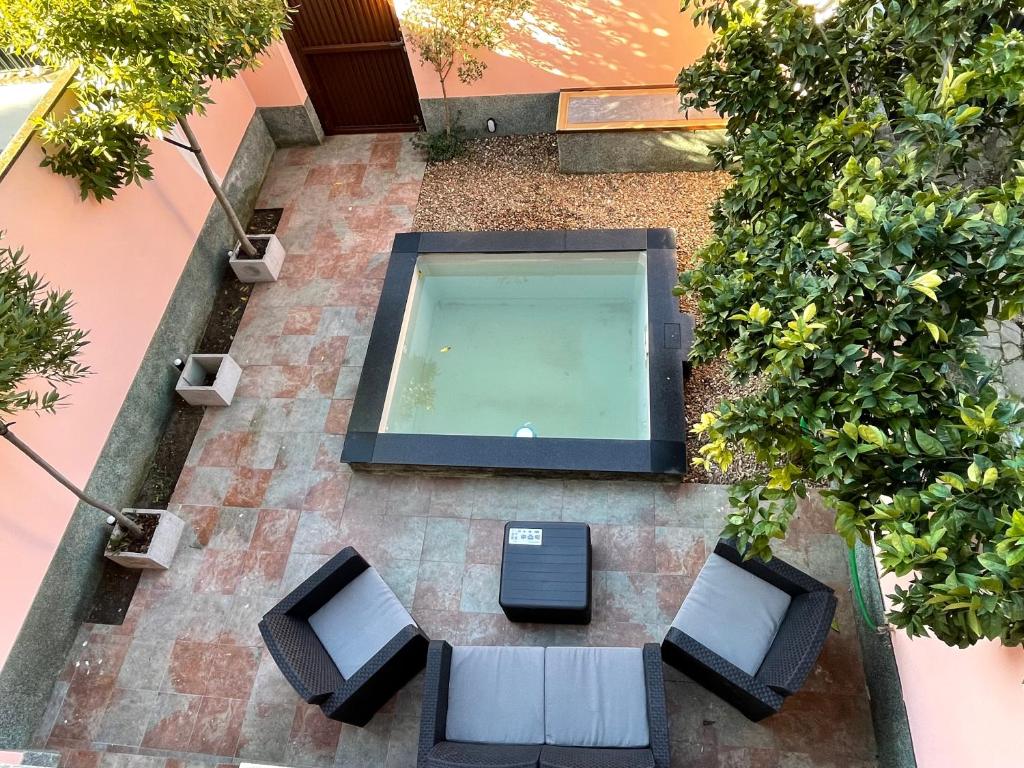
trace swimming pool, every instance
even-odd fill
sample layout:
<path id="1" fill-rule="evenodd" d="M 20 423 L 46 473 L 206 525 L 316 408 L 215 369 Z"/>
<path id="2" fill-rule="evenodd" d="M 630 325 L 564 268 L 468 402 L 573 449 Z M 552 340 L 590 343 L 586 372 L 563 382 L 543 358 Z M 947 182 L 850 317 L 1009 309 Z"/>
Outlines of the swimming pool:
<path id="1" fill-rule="evenodd" d="M 418 259 L 381 425 L 383 432 L 450 435 L 512 436 L 612 439 L 648 439 L 649 433 L 645 253 L 625 253 L 531 254 L 425 254 Z"/>

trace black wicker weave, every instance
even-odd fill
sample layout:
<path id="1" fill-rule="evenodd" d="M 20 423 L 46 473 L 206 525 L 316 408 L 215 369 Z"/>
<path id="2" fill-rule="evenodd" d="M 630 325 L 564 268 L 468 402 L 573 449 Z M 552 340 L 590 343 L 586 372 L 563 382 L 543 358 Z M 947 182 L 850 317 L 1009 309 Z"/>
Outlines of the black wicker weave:
<path id="1" fill-rule="evenodd" d="M 651 751 L 655 768 L 669 768 L 670 762 L 668 718 L 664 686 L 663 667 L 658 645 L 654 643 L 646 643 L 643 648 L 643 659 L 647 698 L 647 712 Z"/>
<path id="2" fill-rule="evenodd" d="M 657 644 L 646 644 L 643 649 L 644 674 L 646 683 L 648 724 L 651 744 L 647 749 L 596 749 L 531 745 L 463 744 L 445 741 L 452 648 L 446 641 L 432 641 L 430 645 L 427 658 L 417 763 L 420 768 L 531 768 L 538 765 L 559 768 L 670 768 L 668 717 L 665 700 L 662 662 Z"/>
<path id="3" fill-rule="evenodd" d="M 259 628 L 268 650 L 287 680 L 305 701 L 320 705 L 327 717 L 357 726 L 364 726 L 385 702 L 420 671 L 425 663 L 428 640 L 417 625 L 408 625 L 349 679 L 345 679 L 308 623 L 309 617 L 370 566 L 352 547 L 342 550 L 268 612 L 260 622 Z"/>
<path id="4" fill-rule="evenodd" d="M 546 746 L 541 749 L 539 764 L 540 768 L 657 768 L 651 749 L 607 749 Z"/>
<path id="5" fill-rule="evenodd" d="M 786 615 L 766 656 L 756 674 L 751 676 L 676 628 L 670 628 L 661 646 L 661 654 L 665 662 L 681 671 L 734 706 L 750 719 L 756 721 L 779 712 L 785 697 L 798 691 L 815 665 L 828 634 L 837 603 L 832 589 L 778 558 L 766 562 L 758 559 L 745 560 L 732 542 L 723 540 L 715 547 L 715 553 L 787 593 L 792 599 Z"/>

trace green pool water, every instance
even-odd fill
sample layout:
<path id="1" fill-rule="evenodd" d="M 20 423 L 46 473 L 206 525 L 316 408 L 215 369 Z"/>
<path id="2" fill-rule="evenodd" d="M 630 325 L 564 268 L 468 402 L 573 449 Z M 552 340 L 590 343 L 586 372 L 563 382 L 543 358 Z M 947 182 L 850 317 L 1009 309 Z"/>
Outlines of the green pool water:
<path id="1" fill-rule="evenodd" d="M 647 337 L 646 255 L 641 252 L 622 253 L 421 255 L 417 263 L 381 425 L 382 432 L 418 434 L 512 436 L 525 425 L 539 437 L 645 440 L 650 436 Z"/>

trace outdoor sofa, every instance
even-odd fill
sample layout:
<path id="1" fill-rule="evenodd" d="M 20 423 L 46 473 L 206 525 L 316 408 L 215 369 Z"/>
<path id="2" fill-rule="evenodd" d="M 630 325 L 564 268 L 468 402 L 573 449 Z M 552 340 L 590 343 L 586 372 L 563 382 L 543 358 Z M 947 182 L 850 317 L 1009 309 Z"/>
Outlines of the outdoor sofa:
<path id="1" fill-rule="evenodd" d="M 471 768 L 484 766 L 514 768 L 669 768 L 669 742 L 662 665 L 657 644 L 648 644 L 641 648 L 613 648 L 452 646 L 442 640 L 430 643 L 425 683 L 418 760 L 418 768 Z"/>
<path id="2" fill-rule="evenodd" d="M 815 665 L 830 630 L 837 603 L 832 589 L 776 557 L 766 562 L 759 559 L 745 560 L 732 541 L 720 541 L 687 595 L 662 644 L 662 659 L 734 706 L 754 722 L 779 711 L 786 697 L 798 691 Z"/>
<path id="3" fill-rule="evenodd" d="M 363 727 L 390 698 L 424 667 L 429 640 L 376 571 L 351 547 L 342 550 L 267 613 L 258 625 L 267 647 L 286 679 L 306 702 L 318 704 L 328 718 Z"/>

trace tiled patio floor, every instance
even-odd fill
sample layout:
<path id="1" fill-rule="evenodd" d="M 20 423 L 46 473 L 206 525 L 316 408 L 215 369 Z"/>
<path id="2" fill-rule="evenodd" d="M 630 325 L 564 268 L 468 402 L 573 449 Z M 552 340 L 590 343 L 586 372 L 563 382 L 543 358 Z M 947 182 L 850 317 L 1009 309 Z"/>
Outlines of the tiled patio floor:
<path id="1" fill-rule="evenodd" d="M 289 253 L 280 281 L 256 288 L 231 352 L 245 369 L 237 397 L 230 409 L 208 410 L 171 505 L 192 527 L 169 572 L 144 574 L 124 626 L 84 626 L 57 688 L 39 745 L 62 750 L 68 768 L 178 768 L 184 764 L 258 762 L 301 767 L 414 767 L 422 680 L 412 682 L 364 729 L 340 725 L 298 699 L 263 648 L 256 624 L 261 614 L 339 549 L 352 544 L 374 564 L 431 637 L 466 643 L 635 645 L 661 637 L 717 536 L 726 496 L 722 487 L 626 482 L 355 475 L 338 460 L 392 235 L 411 223 L 423 166 L 400 136 L 331 137 L 323 147 L 279 151 L 259 203 L 287 208 L 280 233 Z M 838 589 L 840 621 L 804 691 L 787 702 L 783 714 L 755 725 L 678 673 L 666 670 L 675 766 L 866 767 L 874 764 L 874 740 L 848 588 L 844 546 L 830 531 L 829 517 L 814 502 L 806 504 L 781 554 Z M 496 604 L 503 521 L 540 518 L 590 522 L 594 539 L 594 622 L 588 627 L 512 625 Z"/>

